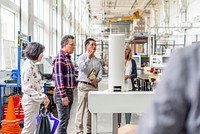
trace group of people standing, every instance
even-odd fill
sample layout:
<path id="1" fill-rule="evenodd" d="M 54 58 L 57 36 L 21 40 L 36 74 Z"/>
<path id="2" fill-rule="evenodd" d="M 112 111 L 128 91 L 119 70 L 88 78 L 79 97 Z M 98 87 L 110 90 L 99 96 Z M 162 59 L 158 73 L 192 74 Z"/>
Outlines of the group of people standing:
<path id="1" fill-rule="evenodd" d="M 72 54 L 75 48 L 74 37 L 70 35 L 67 35 L 62 38 L 61 45 L 61 49 L 59 54 L 54 58 L 53 63 L 53 77 L 55 82 L 54 99 L 54 100 L 56 104 L 58 113 L 58 117 L 60 120 L 60 124 L 58 130 L 59 134 L 66 134 L 68 123 L 70 116 L 71 107 L 73 103 L 73 91 L 76 85 L 75 74 L 75 69 L 72 62 L 70 54 Z M 86 122 L 87 130 L 87 134 L 91 134 L 91 114 L 88 109 L 88 92 L 91 91 L 97 91 L 98 89 L 98 82 L 100 82 L 102 78 L 102 67 L 100 61 L 96 58 L 94 54 L 96 50 L 96 42 L 93 38 L 88 38 L 85 42 L 85 46 L 87 52 L 79 57 L 77 62 L 79 74 L 78 77 L 78 83 L 77 87 L 78 93 L 78 102 L 76 114 L 76 122 L 75 120 L 76 128 L 76 133 L 78 134 L 82 134 L 83 132 L 83 119 L 84 113 L 86 110 L 87 118 L 87 124 Z M 93 79 L 88 80 L 88 74 L 93 70 L 95 71 L 95 76 L 97 76 Z"/>
<path id="2" fill-rule="evenodd" d="M 60 123 L 58 130 L 58 134 L 67 134 L 67 128 L 70 116 L 70 113 L 73 102 L 73 91 L 77 85 L 78 99 L 76 115 L 75 123 L 76 127 L 76 134 L 84 134 L 83 122 L 83 118 L 85 112 L 86 114 L 86 133 L 91 134 L 91 114 L 88 108 L 88 91 L 98 91 L 98 84 L 102 78 L 102 66 L 99 60 L 95 55 L 96 47 L 96 41 L 92 38 L 86 39 L 85 43 L 86 53 L 82 54 L 77 60 L 78 70 L 78 86 L 75 77 L 75 68 L 72 62 L 70 53 L 71 54 L 74 52 L 75 46 L 74 36 L 70 35 L 65 35 L 61 41 L 61 50 L 56 56 L 53 61 L 53 71 L 52 76 L 55 83 L 54 95 L 53 96 L 58 112 L 58 116 Z M 38 114 L 40 104 L 43 102 L 46 108 L 49 103 L 49 99 L 44 93 L 42 81 L 41 77 L 35 63 L 41 61 L 43 54 L 44 46 L 39 43 L 32 42 L 26 47 L 25 53 L 27 58 L 22 68 L 21 76 L 22 90 L 23 94 L 22 101 L 22 108 L 23 106 L 25 116 L 24 121 L 24 126 L 22 134 L 34 134 L 36 127 L 35 122 L 35 118 Z M 127 43 L 125 46 L 125 84 L 128 90 L 134 90 L 133 79 L 137 77 L 137 71 L 135 62 L 132 58 L 132 54 L 130 46 Z M 88 75 L 91 73 L 92 70 L 95 76 L 91 80 Z M 131 115 L 127 113 L 127 123 L 130 123 L 130 119 Z"/>

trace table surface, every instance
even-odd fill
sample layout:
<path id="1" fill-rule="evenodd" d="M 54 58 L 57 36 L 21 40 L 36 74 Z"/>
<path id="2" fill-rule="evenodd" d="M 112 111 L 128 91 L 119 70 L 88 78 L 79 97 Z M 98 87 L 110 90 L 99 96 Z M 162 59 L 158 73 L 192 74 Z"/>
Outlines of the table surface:
<path id="1" fill-rule="evenodd" d="M 105 91 L 90 91 L 88 97 L 88 107 L 91 113 L 130 113 L 134 112 L 136 113 L 140 113 L 144 112 L 146 108 L 151 100 L 152 96 L 154 93 L 151 91 L 141 91 L 123 92 L 112 92 L 107 90 Z"/>

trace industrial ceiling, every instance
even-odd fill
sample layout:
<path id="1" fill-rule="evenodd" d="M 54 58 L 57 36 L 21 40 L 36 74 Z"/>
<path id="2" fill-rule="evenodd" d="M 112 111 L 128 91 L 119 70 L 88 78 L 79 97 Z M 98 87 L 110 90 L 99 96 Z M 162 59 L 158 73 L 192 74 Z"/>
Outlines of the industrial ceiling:
<path id="1" fill-rule="evenodd" d="M 91 13 L 92 15 L 93 22 L 98 21 L 98 22 L 100 21 L 104 22 L 109 19 L 121 17 L 124 17 L 133 15 L 136 10 L 140 8 L 141 14 L 143 17 L 148 14 L 149 14 L 150 10 L 151 7 L 152 9 L 152 6 L 156 6 L 159 2 L 159 0 L 89 0 Z"/>

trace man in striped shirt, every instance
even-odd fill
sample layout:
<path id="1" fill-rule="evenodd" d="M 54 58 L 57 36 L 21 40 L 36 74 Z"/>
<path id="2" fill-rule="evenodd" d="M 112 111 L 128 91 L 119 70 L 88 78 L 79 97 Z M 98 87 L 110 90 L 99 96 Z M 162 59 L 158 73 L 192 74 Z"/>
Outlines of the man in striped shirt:
<path id="1" fill-rule="evenodd" d="M 52 75 L 55 83 L 54 96 L 54 100 L 56 104 L 58 113 L 58 117 L 60 120 L 61 121 L 58 129 L 58 133 L 61 134 L 67 134 L 67 128 L 70 115 L 70 112 L 73 101 L 73 90 L 75 87 L 75 71 L 73 63 L 72 63 L 70 54 L 72 54 L 74 50 L 75 47 L 74 38 L 72 35 L 66 35 L 62 38 L 61 45 L 61 49 L 60 51 L 54 59 L 53 62 L 53 71 Z"/>

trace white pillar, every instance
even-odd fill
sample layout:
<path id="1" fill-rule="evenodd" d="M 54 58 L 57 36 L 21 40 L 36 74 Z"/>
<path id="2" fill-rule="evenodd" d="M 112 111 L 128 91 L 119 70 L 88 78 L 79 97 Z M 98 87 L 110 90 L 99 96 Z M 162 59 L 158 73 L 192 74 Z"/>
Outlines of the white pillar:
<path id="1" fill-rule="evenodd" d="M 109 90 L 113 91 L 115 85 L 116 86 L 121 86 L 121 90 L 123 91 L 124 87 L 124 51 L 125 35 L 123 34 L 112 34 L 110 35 L 109 36 Z"/>

